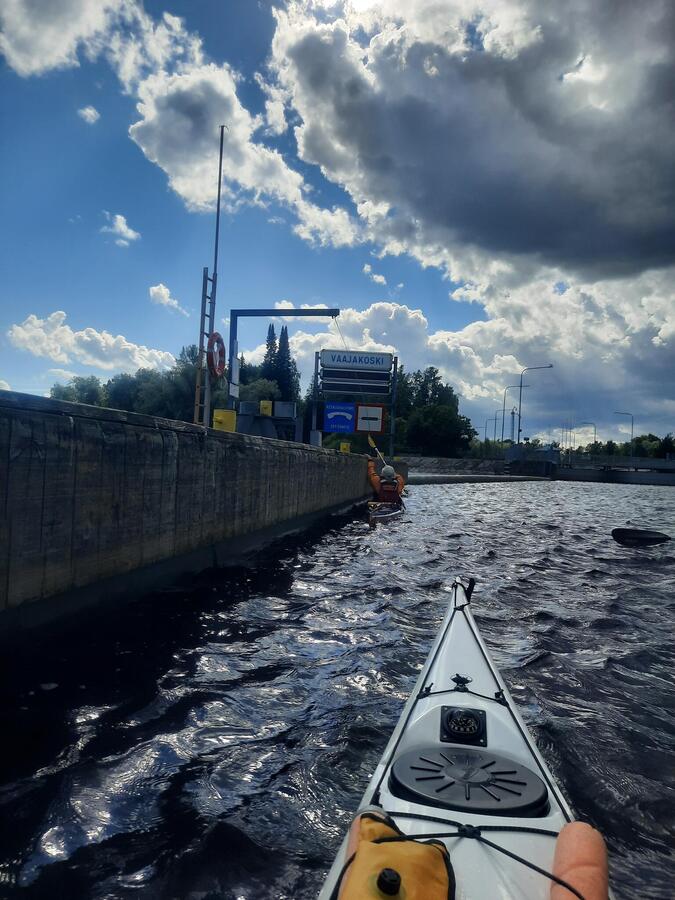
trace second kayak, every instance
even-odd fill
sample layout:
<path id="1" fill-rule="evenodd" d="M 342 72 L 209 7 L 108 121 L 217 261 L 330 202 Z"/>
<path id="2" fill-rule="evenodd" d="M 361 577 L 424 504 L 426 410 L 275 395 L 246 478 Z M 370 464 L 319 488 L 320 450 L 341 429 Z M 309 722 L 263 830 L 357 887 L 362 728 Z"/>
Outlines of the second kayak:
<path id="1" fill-rule="evenodd" d="M 402 504 L 378 502 L 379 501 L 370 501 L 368 504 L 369 524 L 373 526 L 379 523 L 383 523 L 397 519 L 403 514 L 404 508 Z"/>
<path id="2" fill-rule="evenodd" d="M 455 897 L 465 900 L 548 900 L 555 877 L 551 878 L 557 834 L 574 817 L 518 712 L 504 682 L 490 658 L 471 613 L 470 602 L 473 583 L 454 582 L 449 607 L 428 658 L 360 804 L 367 828 L 382 832 L 373 843 L 381 855 L 388 843 L 389 860 L 398 858 L 391 842 L 413 842 L 434 856 L 432 845 L 444 855 Z M 407 868 L 404 860 L 398 867 L 389 863 L 360 890 L 347 896 L 372 897 L 440 896 L 410 883 L 424 867 Z M 354 840 L 348 836 L 344 841 L 320 894 L 320 900 L 342 897 L 344 882 L 354 861 Z M 573 890 L 564 896 L 582 896 Z"/>

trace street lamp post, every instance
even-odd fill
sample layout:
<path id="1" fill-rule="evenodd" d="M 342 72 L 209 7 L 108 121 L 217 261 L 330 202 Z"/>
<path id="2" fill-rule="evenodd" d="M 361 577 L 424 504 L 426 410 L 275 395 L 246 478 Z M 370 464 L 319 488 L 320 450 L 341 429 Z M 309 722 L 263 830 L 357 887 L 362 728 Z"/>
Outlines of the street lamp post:
<path id="1" fill-rule="evenodd" d="M 495 416 L 485 420 L 484 435 L 484 446 L 483 451 L 485 455 L 487 448 L 486 448 L 488 437 L 487 439 L 487 434 L 488 424 L 494 422 L 496 428 L 496 420 Z"/>
<path id="2" fill-rule="evenodd" d="M 627 416 L 631 417 L 631 457 L 634 457 L 634 417 L 632 413 L 628 412 L 615 411 L 614 414 L 618 415 Z"/>
<path id="3" fill-rule="evenodd" d="M 504 440 L 505 418 L 505 406 L 506 394 L 509 389 L 514 389 L 520 386 L 518 384 L 505 387 L 503 394 L 502 420 L 501 441 L 503 445 Z M 529 385 L 523 385 L 523 389 L 529 387 Z"/>
<path id="4" fill-rule="evenodd" d="M 499 410 L 496 410 L 494 420 L 493 438 L 493 442 L 496 443 L 497 424 L 499 417 Z"/>
<path id="5" fill-rule="evenodd" d="M 526 367 L 520 372 L 519 389 L 518 418 L 518 425 L 517 444 L 520 445 L 520 438 L 522 430 L 521 425 L 522 392 L 523 386 L 522 380 L 525 372 L 535 370 L 548 369 L 553 368 L 553 364 L 548 364 L 541 366 L 532 366 Z"/>
<path id="6" fill-rule="evenodd" d="M 597 442 L 597 428 L 596 423 L 588 421 L 587 422 L 583 422 L 579 424 L 582 425 L 589 425 L 593 426 L 594 430 L 594 444 L 598 443 Z"/>

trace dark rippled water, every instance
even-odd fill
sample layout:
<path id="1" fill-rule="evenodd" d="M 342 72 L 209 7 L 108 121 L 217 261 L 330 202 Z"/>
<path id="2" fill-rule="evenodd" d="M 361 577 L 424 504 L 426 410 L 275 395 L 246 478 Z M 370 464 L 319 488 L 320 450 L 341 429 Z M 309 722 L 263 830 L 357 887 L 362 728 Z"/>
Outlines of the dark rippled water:
<path id="1" fill-rule="evenodd" d="M 669 853 L 674 833 L 675 711 L 674 689 L 675 551 L 672 545 L 640 551 L 622 549 L 610 539 L 610 528 L 627 523 L 675 531 L 675 489 L 551 483 L 413 487 L 405 519 L 371 533 L 361 518 L 334 520 L 329 527 L 267 551 L 254 567 L 206 575 L 189 585 L 96 617 L 59 637 L 41 636 L 26 653 L 15 646 L 3 684 L 3 766 L 0 815 L 4 823 L 0 896 L 27 898 L 313 898 L 407 697 L 444 613 L 447 587 L 456 573 L 478 578 L 473 604 L 478 623 L 540 747 L 579 815 L 602 829 L 610 844 L 615 892 L 621 898 L 672 898 L 675 869 Z"/>

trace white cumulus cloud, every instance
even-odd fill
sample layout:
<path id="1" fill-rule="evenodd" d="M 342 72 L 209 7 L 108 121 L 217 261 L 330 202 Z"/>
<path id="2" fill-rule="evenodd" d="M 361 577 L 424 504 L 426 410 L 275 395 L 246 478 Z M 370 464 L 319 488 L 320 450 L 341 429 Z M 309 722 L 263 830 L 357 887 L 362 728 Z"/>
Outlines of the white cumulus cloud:
<path id="1" fill-rule="evenodd" d="M 4 0 L 0 6 L 0 50 L 5 56 L 10 66 L 22 76 L 40 74 L 51 69 L 78 66 L 78 50 L 82 47 L 89 49 L 107 31 L 114 16 L 124 5 L 125 0 L 48 0 L 44 2 L 27 2 L 23 0 Z"/>
<path id="2" fill-rule="evenodd" d="M 9 383 L 3 379 L 0 379 L 0 390 L 4 390 L 8 391 L 11 390 Z"/>
<path id="3" fill-rule="evenodd" d="M 188 311 L 183 308 L 176 299 L 171 296 L 169 288 L 160 282 L 160 283 L 149 288 L 149 293 L 150 299 L 153 304 L 157 304 L 178 312 L 185 316 L 189 316 Z"/>
<path id="4" fill-rule="evenodd" d="M 135 372 L 139 368 L 167 369 L 174 365 L 175 359 L 171 353 L 131 342 L 126 337 L 88 327 L 81 330 L 73 330 L 66 322 L 66 312 L 56 311 L 43 319 L 31 313 L 23 322 L 12 325 L 6 334 L 13 346 L 39 357 L 45 357 L 63 365 L 75 361 L 87 366 L 107 371 Z"/>
<path id="5" fill-rule="evenodd" d="M 284 110 L 288 93 L 281 85 L 257 79 L 267 97 L 265 115 L 252 115 L 238 98 L 237 85 L 242 77 L 226 63 L 218 65 L 206 59 L 200 37 L 186 29 L 183 20 L 167 12 L 155 19 L 135 0 L 103 0 L 97 4 L 82 0 L 63 0 L 46 6 L 37 18 L 22 0 L 7 0 L 1 49 L 14 70 L 25 76 L 64 66 L 76 66 L 82 53 L 91 59 L 103 55 L 115 70 L 124 91 L 137 97 L 140 118 L 128 131 L 149 160 L 163 168 L 171 186 L 191 210 L 212 210 L 216 194 L 213 173 L 217 170 L 218 126 L 227 124 L 223 175 L 225 203 L 234 209 L 244 203 L 266 204 L 273 200 L 289 208 L 296 217 L 295 231 L 302 239 L 320 245 L 351 246 L 363 237 L 353 217 L 342 207 L 322 208 L 308 198 L 309 189 L 300 173 L 288 164 L 280 152 L 267 146 L 258 135 L 279 134 L 286 128 Z M 120 235 L 118 245 L 127 246 L 132 237 Z"/>
<path id="6" fill-rule="evenodd" d="M 72 371 L 61 368 L 49 368 L 46 373 L 48 377 L 54 377 L 62 381 L 68 381 L 75 377 L 76 373 Z"/>
<path id="7" fill-rule="evenodd" d="M 129 128 L 130 135 L 150 160 L 158 164 L 167 174 L 170 186 L 192 210 L 211 210 L 217 197 L 214 173 L 218 170 L 219 126 L 226 123 L 223 150 L 223 200 L 233 208 L 242 203 L 265 204 L 273 200 L 293 210 L 298 220 L 294 230 L 303 239 L 323 245 L 350 246 L 358 240 L 358 230 L 350 214 L 339 206 L 331 209 L 319 207 L 307 198 L 307 189 L 301 175 L 288 165 L 280 153 L 256 140 L 256 133 L 264 123 L 261 117 L 253 115 L 242 105 L 237 93 L 237 74 L 226 64 L 205 63 L 182 67 L 178 72 L 159 72 L 146 78 L 138 85 L 140 119 Z"/>
<path id="8" fill-rule="evenodd" d="M 385 285 L 387 284 L 385 276 L 375 273 L 372 268 L 371 264 L 367 263 L 363 267 L 362 272 L 371 280 L 375 283 L 381 285 Z"/>
<path id="9" fill-rule="evenodd" d="M 226 199 L 234 199 L 237 191 L 246 191 L 255 200 L 261 193 L 289 203 L 298 202 L 302 196 L 302 177 L 287 166 L 280 153 L 254 141 L 253 134 L 262 122 L 241 105 L 237 95 L 235 75 L 229 66 L 210 63 L 172 74 L 161 72 L 147 78 L 139 86 L 139 121 L 131 126 L 130 135 L 148 157 L 167 173 L 171 187 L 194 209 L 210 208 L 215 200 L 214 172 L 218 170 L 218 134 L 220 125 L 226 123 L 223 166 Z"/>
<path id="10" fill-rule="evenodd" d="M 675 305 L 671 286 L 675 269 L 609 282 L 570 281 L 564 294 L 558 293 L 556 273 L 509 290 L 492 291 L 486 302 L 489 317 L 456 330 L 430 328 L 425 312 L 394 302 L 377 302 L 363 310 L 341 308 L 339 333 L 334 326 L 310 333 L 300 319 L 292 322 L 290 344 L 306 384 L 311 377 L 316 350 L 342 347 L 342 335 L 350 349 L 394 351 L 407 371 L 434 365 L 462 396 L 463 409 L 479 427 L 502 403 L 504 386 L 516 383 L 524 366 L 554 364 L 554 369 L 532 373 L 524 398 L 524 422 L 554 428 L 566 422 L 596 421 L 600 433 L 617 435 L 620 422 L 610 413 L 616 408 L 640 409 L 640 429 L 662 434 L 674 428 L 675 400 L 668 392 L 675 379 Z M 253 362 L 263 358 L 264 344 L 244 353 Z"/>
<path id="11" fill-rule="evenodd" d="M 114 236 L 116 245 L 123 247 L 128 247 L 130 243 L 141 238 L 140 233 L 131 228 L 128 224 L 125 216 L 118 214 L 111 215 L 108 211 L 104 211 L 104 215 L 109 223 L 99 230 L 103 233 L 108 233 Z"/>
<path id="12" fill-rule="evenodd" d="M 292 301 L 286 300 L 282 300 L 274 302 L 274 307 L 279 310 L 294 310 L 299 308 Z M 306 319 L 305 325 L 308 323 L 326 323 L 331 321 L 331 316 L 325 316 L 317 315 Z M 328 308 L 326 303 L 319 303 L 317 304 L 302 304 L 302 309 L 319 310 Z M 302 317 L 289 315 L 283 316 L 278 317 L 285 322 L 297 322 L 302 321 Z"/>
<path id="13" fill-rule="evenodd" d="M 77 109 L 77 113 L 80 118 L 88 124 L 94 124 L 100 119 L 100 114 L 96 108 L 90 105 Z"/>

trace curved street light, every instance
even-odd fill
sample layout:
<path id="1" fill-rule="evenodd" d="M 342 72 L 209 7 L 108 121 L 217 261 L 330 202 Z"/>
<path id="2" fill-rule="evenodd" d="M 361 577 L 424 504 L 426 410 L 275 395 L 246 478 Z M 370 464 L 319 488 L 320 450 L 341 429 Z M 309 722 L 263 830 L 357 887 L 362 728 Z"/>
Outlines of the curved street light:
<path id="1" fill-rule="evenodd" d="M 518 425 L 517 444 L 520 445 L 520 436 L 522 431 L 521 424 L 522 391 L 523 386 L 522 382 L 523 374 L 527 371 L 546 369 L 553 368 L 553 364 L 548 364 L 541 366 L 529 366 L 524 368 L 520 373 L 519 390 L 518 417 Z"/>
<path id="2" fill-rule="evenodd" d="M 502 421 L 501 440 L 502 445 L 504 441 L 505 417 L 505 406 L 506 394 L 509 389 L 513 389 L 519 387 L 519 384 L 506 386 L 503 393 Z M 526 384 L 522 387 L 525 388 L 531 386 Z"/>
<path id="3" fill-rule="evenodd" d="M 486 420 L 484 430 L 484 443 L 486 443 L 488 438 L 487 437 L 487 428 L 489 423 L 494 422 L 496 421 L 494 416 Z"/>
<path id="4" fill-rule="evenodd" d="M 635 456 L 634 455 L 634 417 L 632 413 L 628 412 L 614 411 L 614 414 L 617 415 L 627 416 L 631 418 L 631 457 Z"/>

